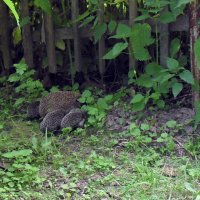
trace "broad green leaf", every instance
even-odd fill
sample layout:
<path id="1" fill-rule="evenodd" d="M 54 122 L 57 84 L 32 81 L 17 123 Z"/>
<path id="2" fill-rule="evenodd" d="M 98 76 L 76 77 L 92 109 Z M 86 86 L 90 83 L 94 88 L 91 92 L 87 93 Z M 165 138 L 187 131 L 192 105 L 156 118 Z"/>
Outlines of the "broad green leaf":
<path id="1" fill-rule="evenodd" d="M 64 51 L 65 49 L 65 44 L 64 40 L 60 39 L 61 40 L 56 40 L 55 45 L 57 48 Z"/>
<path id="2" fill-rule="evenodd" d="M 165 132 L 166 133 L 162 133 L 161 136 L 163 138 L 168 138 L 169 134 Z"/>
<path id="3" fill-rule="evenodd" d="M 19 27 L 15 27 L 13 30 L 12 36 L 13 34 L 13 39 L 14 45 L 20 44 L 18 43 L 22 41 L 21 29 Z"/>
<path id="4" fill-rule="evenodd" d="M 162 84 L 166 82 L 166 81 L 170 81 L 168 80 L 175 76 L 175 74 L 166 73 L 165 77 L 164 75 L 163 77 L 159 83 Z"/>
<path id="5" fill-rule="evenodd" d="M 52 13 L 51 12 L 51 2 L 50 4 L 49 0 L 34 0 L 34 5 L 40 8 L 45 12 L 48 14 Z"/>
<path id="6" fill-rule="evenodd" d="M 88 16 L 92 13 L 88 11 L 90 10 L 85 11 L 83 14 L 82 14 L 78 16 L 76 20 L 75 19 L 74 23 L 79 22 L 83 20 L 88 17 Z"/>
<path id="7" fill-rule="evenodd" d="M 111 102 L 113 99 L 113 95 L 106 95 L 104 98 L 107 102 Z"/>
<path id="8" fill-rule="evenodd" d="M 20 80 L 20 77 L 19 76 L 15 74 L 11 74 L 8 79 L 8 81 L 12 83 L 12 82 L 16 82 Z"/>
<path id="9" fill-rule="evenodd" d="M 146 105 L 144 101 L 140 101 L 142 102 L 135 103 L 132 105 L 132 109 L 135 111 L 139 111 L 144 110 L 145 106 Z"/>
<path id="10" fill-rule="evenodd" d="M 180 40 L 177 38 L 176 38 L 172 40 L 170 46 L 170 55 L 173 59 L 176 55 L 180 50 L 181 44 L 180 45 Z"/>
<path id="11" fill-rule="evenodd" d="M 140 86 L 148 88 L 151 88 L 153 86 L 154 82 L 151 77 L 147 74 L 142 74 L 136 81 L 137 85 Z"/>
<path id="12" fill-rule="evenodd" d="M 22 149 L 24 150 L 13 151 L 6 153 L 2 154 L 2 157 L 7 158 L 13 158 L 30 156 L 32 154 L 32 150 L 28 149 Z"/>
<path id="13" fill-rule="evenodd" d="M 178 3 L 176 8 L 180 7 L 187 4 L 192 2 L 194 0 L 178 0 Z"/>
<path id="14" fill-rule="evenodd" d="M 183 84 L 181 83 L 175 83 L 174 85 L 173 83 L 172 90 L 174 97 L 177 97 L 182 90 L 183 88 Z"/>
<path id="15" fill-rule="evenodd" d="M 94 103 L 94 97 L 90 96 L 92 97 L 87 97 L 86 102 L 88 104 L 92 103 L 93 101 Z"/>
<path id="16" fill-rule="evenodd" d="M 148 13 L 141 15 L 135 18 L 134 21 L 136 22 L 140 21 L 145 20 L 151 17 Z"/>
<path id="17" fill-rule="evenodd" d="M 155 102 L 158 107 L 160 108 L 164 108 L 165 106 L 165 102 L 162 100 L 158 100 Z"/>
<path id="18" fill-rule="evenodd" d="M 99 3 L 98 0 L 90 0 L 91 3 L 95 5 L 97 5 Z"/>
<path id="19" fill-rule="evenodd" d="M 95 18 L 95 16 L 90 16 L 84 19 L 84 20 L 79 27 L 82 27 L 88 24 L 94 20 Z"/>
<path id="20" fill-rule="evenodd" d="M 97 102 L 98 108 L 101 108 L 99 109 L 105 110 L 109 108 L 109 107 L 105 99 L 103 98 L 99 98 Z"/>
<path id="21" fill-rule="evenodd" d="M 179 77 L 186 82 L 193 85 L 194 83 L 194 79 L 192 73 L 188 70 L 184 70 L 183 72 L 179 74 Z"/>
<path id="22" fill-rule="evenodd" d="M 110 33 L 114 32 L 115 28 L 116 30 L 117 22 L 113 20 L 111 20 L 108 25 L 108 29 Z"/>
<path id="23" fill-rule="evenodd" d="M 92 94 L 90 90 L 86 90 L 82 93 L 82 97 L 87 98 L 87 97 L 91 97 L 92 95 Z"/>
<path id="24" fill-rule="evenodd" d="M 148 131 L 150 129 L 150 125 L 148 124 L 142 123 L 140 128 L 145 131 Z"/>
<path id="25" fill-rule="evenodd" d="M 94 32 L 95 43 L 97 43 L 97 41 L 99 41 L 103 35 L 104 35 L 107 30 L 107 26 L 106 23 L 101 23 L 103 24 L 99 24 L 95 27 Z"/>
<path id="26" fill-rule="evenodd" d="M 138 95 L 135 95 L 131 101 L 131 103 L 136 104 L 134 103 L 138 103 L 144 100 L 145 97 L 141 94 L 136 94 Z"/>
<path id="27" fill-rule="evenodd" d="M 136 59 L 141 61 L 145 61 L 150 59 L 151 57 L 147 48 L 146 47 L 152 44 L 153 44 L 154 40 L 151 35 L 151 28 L 149 24 L 143 24 L 137 23 L 139 24 L 134 24 L 133 28 L 132 26 L 132 31 L 130 39 L 130 41 L 133 52 L 131 52 L 135 58 Z"/>
<path id="28" fill-rule="evenodd" d="M 166 11 L 168 12 L 163 13 L 160 17 L 160 22 L 164 24 L 170 23 L 176 21 L 176 16 L 175 18 L 172 12 Z"/>
<path id="29" fill-rule="evenodd" d="M 175 128 L 177 126 L 177 122 L 175 120 L 171 120 L 166 122 L 166 126 L 170 128 Z"/>
<path id="30" fill-rule="evenodd" d="M 170 70 L 174 70 L 178 68 L 179 66 L 179 64 L 177 60 L 172 58 L 167 58 L 167 66 Z"/>
<path id="31" fill-rule="evenodd" d="M 157 76 L 155 75 L 159 74 L 162 69 L 162 67 L 156 63 L 154 62 L 150 63 L 145 67 L 145 69 L 146 73 L 150 75 Z"/>
<path id="32" fill-rule="evenodd" d="M 120 56 L 120 53 L 128 47 L 128 43 L 124 42 L 126 43 L 121 42 L 120 43 L 116 43 L 113 47 L 103 58 L 104 59 L 113 59 L 117 57 L 119 54 Z"/>
<path id="33" fill-rule="evenodd" d="M 195 58 L 197 62 L 198 67 L 200 70 L 200 38 L 198 38 L 195 43 L 194 48 Z"/>
<path id="34" fill-rule="evenodd" d="M 131 33 L 131 28 L 128 26 L 124 24 L 119 23 L 117 28 L 116 33 L 117 35 L 121 35 L 122 38 L 130 37 Z"/>
<path id="35" fill-rule="evenodd" d="M 161 95 L 159 92 L 154 92 L 156 93 L 153 93 L 150 95 L 150 99 L 151 98 L 155 100 L 159 100 L 159 99 Z"/>

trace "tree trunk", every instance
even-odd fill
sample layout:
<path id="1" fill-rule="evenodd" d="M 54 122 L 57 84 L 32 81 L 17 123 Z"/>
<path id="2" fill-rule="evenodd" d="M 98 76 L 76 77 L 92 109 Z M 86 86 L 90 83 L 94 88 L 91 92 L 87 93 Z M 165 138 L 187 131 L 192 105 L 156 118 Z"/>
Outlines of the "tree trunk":
<path id="1" fill-rule="evenodd" d="M 12 60 L 11 51 L 11 41 L 9 27 L 9 15 L 7 7 L 3 1 L 0 1 L 0 24 L 2 25 L 0 29 L 1 43 L 1 49 L 3 57 L 3 63 L 4 67 L 3 71 L 5 71 L 5 73 L 9 73 L 9 70 L 12 65 Z"/>
<path id="2" fill-rule="evenodd" d="M 200 31 L 198 23 L 200 15 L 199 4 L 200 4 L 200 0 L 195 0 L 190 6 L 190 23 L 189 21 L 190 27 L 190 62 L 191 68 L 193 75 L 194 78 L 199 88 L 200 82 L 200 73 L 195 56 L 194 51 L 194 45 L 196 41 L 200 35 Z M 193 92 L 193 103 L 194 103 L 200 100 L 200 96 L 199 89 L 198 90 Z"/>

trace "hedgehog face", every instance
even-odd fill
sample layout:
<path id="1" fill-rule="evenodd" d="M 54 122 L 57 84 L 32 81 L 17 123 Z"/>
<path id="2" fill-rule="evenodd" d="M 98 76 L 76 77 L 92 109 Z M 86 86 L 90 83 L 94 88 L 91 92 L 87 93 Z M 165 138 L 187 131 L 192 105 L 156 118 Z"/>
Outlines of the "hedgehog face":
<path id="1" fill-rule="evenodd" d="M 56 110 L 54 111 L 49 113 L 45 116 L 43 120 L 40 124 L 40 129 L 42 132 L 49 131 L 55 131 L 59 130 L 61 123 L 62 120 L 65 115 L 65 112 L 62 110 Z"/>
<path id="2" fill-rule="evenodd" d="M 40 117 L 39 110 L 39 103 L 41 102 L 37 101 L 36 102 L 30 103 L 27 108 L 27 118 L 32 119 L 38 119 Z"/>

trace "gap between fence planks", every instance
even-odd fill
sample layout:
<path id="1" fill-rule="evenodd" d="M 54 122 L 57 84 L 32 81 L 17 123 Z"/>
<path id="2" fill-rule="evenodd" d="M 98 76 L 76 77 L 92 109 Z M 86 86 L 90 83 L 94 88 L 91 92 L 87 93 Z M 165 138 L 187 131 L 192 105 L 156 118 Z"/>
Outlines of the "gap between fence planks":
<path id="1" fill-rule="evenodd" d="M 105 54 L 105 41 L 104 34 L 99 41 L 98 44 L 98 51 L 99 67 L 99 71 L 101 75 L 101 79 L 103 83 L 103 75 L 105 72 L 105 59 L 104 61 L 103 57 Z M 99 24 L 102 24 L 104 21 L 104 2 L 103 0 L 99 0 L 99 8 L 98 12 Z"/>

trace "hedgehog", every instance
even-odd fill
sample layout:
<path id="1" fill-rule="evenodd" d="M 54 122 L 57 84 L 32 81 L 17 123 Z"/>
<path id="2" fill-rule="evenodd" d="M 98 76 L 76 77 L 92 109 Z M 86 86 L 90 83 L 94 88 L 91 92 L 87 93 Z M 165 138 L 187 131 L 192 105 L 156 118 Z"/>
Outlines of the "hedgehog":
<path id="1" fill-rule="evenodd" d="M 46 130 L 49 131 L 54 132 L 59 130 L 61 125 L 61 122 L 66 113 L 65 112 L 64 110 L 60 109 L 59 109 L 48 113 L 44 118 L 42 122 L 40 124 L 40 128 L 41 132 L 45 132 Z"/>
<path id="2" fill-rule="evenodd" d="M 76 108 L 72 109 L 69 113 L 65 115 L 61 122 L 61 128 L 71 127 L 72 128 L 82 127 L 85 121 L 86 117 L 86 113 L 80 109 L 79 108 Z"/>
<path id="3" fill-rule="evenodd" d="M 56 110 L 63 110 L 67 113 L 73 108 L 78 107 L 78 103 L 77 100 L 80 96 L 80 94 L 75 92 L 69 91 L 58 91 L 60 92 L 51 93 L 41 99 L 39 107 L 39 113 L 42 118 L 43 118 L 49 113 Z"/>
<path id="4" fill-rule="evenodd" d="M 27 108 L 27 118 L 32 119 L 39 119 L 40 117 L 39 110 L 39 106 L 40 102 L 39 101 L 35 101 L 35 102 L 30 103 Z"/>

